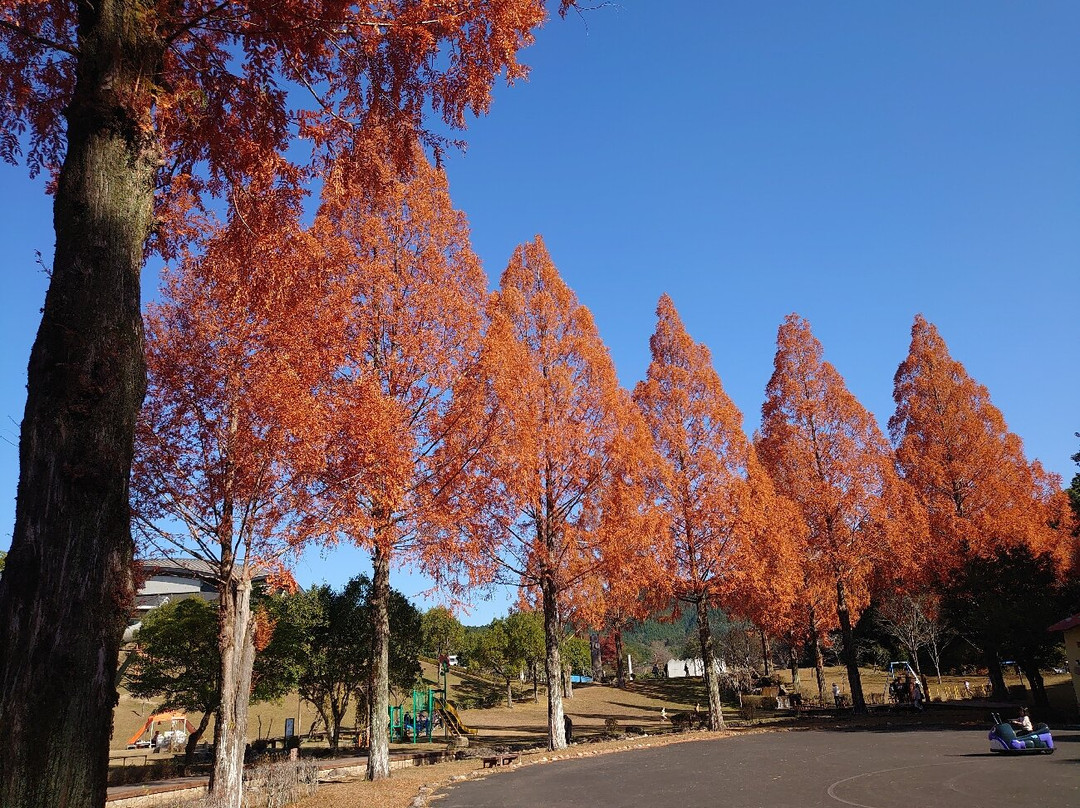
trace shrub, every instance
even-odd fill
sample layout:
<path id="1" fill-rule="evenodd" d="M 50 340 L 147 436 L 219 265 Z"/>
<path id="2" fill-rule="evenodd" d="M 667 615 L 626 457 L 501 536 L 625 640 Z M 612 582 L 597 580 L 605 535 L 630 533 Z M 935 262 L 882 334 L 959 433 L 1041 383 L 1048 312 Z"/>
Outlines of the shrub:
<path id="1" fill-rule="evenodd" d="M 773 696 L 751 695 L 742 695 L 742 707 L 751 707 L 755 710 L 776 710 L 778 705 L 777 697 Z"/>
<path id="2" fill-rule="evenodd" d="M 317 792 L 318 785 L 318 768 L 314 762 L 305 760 L 292 761 L 288 760 L 263 762 L 245 771 L 244 803 L 246 808 L 283 808 Z"/>
<path id="3" fill-rule="evenodd" d="M 149 761 L 144 765 L 111 765 L 108 772 L 108 785 L 113 786 L 135 784 L 172 778 L 182 775 L 182 759 L 170 758 Z"/>

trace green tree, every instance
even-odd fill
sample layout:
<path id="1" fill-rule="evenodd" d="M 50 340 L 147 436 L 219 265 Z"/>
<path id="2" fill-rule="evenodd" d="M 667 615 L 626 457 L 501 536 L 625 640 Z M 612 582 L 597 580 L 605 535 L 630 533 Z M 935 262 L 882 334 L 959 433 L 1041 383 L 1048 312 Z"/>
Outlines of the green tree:
<path id="1" fill-rule="evenodd" d="M 161 710 L 174 709 L 201 713 L 200 721 L 187 740 L 185 759 L 188 763 L 221 701 L 221 672 L 218 636 L 219 623 L 217 609 L 213 604 L 200 598 L 186 598 L 163 604 L 146 614 L 134 639 L 135 647 L 126 669 L 125 681 L 128 692 L 138 698 L 158 700 Z M 254 703 L 280 698 L 295 686 L 295 668 L 282 664 L 285 657 L 278 650 L 286 644 L 280 639 L 257 651 L 255 659 L 250 700 Z M 258 621 L 269 632 L 277 627 L 269 609 L 261 604 L 257 607 Z M 273 603 L 280 600 L 280 596 L 266 601 Z"/>
<path id="2" fill-rule="evenodd" d="M 359 715 L 370 700 L 371 654 L 371 601 L 372 585 L 370 579 L 361 575 L 350 580 L 339 593 L 324 584 L 297 594 L 282 617 L 293 624 L 288 630 L 304 638 L 294 647 L 299 655 L 298 689 L 301 697 L 313 705 L 325 724 L 331 748 L 338 748 L 341 725 L 354 699 L 359 701 Z M 420 675 L 418 656 L 420 651 L 421 619 L 419 611 L 398 591 L 391 589 L 388 608 L 390 628 L 395 641 L 389 648 L 389 672 L 391 688 L 400 692 L 408 691 Z"/>
<path id="3" fill-rule="evenodd" d="M 136 698 L 160 700 L 161 710 L 178 709 L 202 714 L 199 722 L 186 741 L 185 760 L 190 762 L 195 747 L 201 738 L 220 703 L 220 653 L 218 647 L 218 624 L 217 611 L 211 603 L 200 598 L 188 598 L 164 604 L 150 611 L 143 619 L 135 638 L 136 646 L 127 669 L 126 686 L 129 693 Z"/>
<path id="4" fill-rule="evenodd" d="M 1045 629 L 1064 615 L 1073 613 L 1080 598 L 1080 582 L 1059 576 L 1053 556 L 1049 553 L 1035 555 L 1025 546 L 1001 548 L 991 557 L 976 557 L 968 560 L 947 582 L 941 610 L 959 632 L 988 656 L 1016 659 L 1028 680 L 1036 707 L 1045 714 L 1050 709 L 1040 670 L 1058 659 L 1060 652 L 1060 635 L 1048 633 Z"/>
<path id="5" fill-rule="evenodd" d="M 535 680 L 536 666 L 545 656 L 543 617 L 539 612 L 513 612 L 505 618 L 496 619 L 473 639 L 470 658 L 479 667 L 497 676 L 505 682 L 508 708 L 513 706 L 512 680 L 531 670 Z"/>
<path id="6" fill-rule="evenodd" d="M 465 629 L 449 609 L 443 606 L 435 606 L 424 613 L 421 620 L 422 651 L 426 654 L 438 657 L 461 651 L 465 640 Z"/>
<path id="7" fill-rule="evenodd" d="M 591 669 L 591 652 L 588 640 L 577 636 L 568 636 L 561 644 L 560 650 L 566 668 L 572 672 L 587 674 Z"/>
<path id="8" fill-rule="evenodd" d="M 483 671 L 493 674 L 505 683 L 507 708 L 513 708 L 513 694 L 512 685 L 513 679 L 519 677 L 525 666 L 525 661 L 518 648 L 511 638 L 506 619 L 502 618 L 493 621 L 475 638 L 470 659 L 472 663 Z"/>

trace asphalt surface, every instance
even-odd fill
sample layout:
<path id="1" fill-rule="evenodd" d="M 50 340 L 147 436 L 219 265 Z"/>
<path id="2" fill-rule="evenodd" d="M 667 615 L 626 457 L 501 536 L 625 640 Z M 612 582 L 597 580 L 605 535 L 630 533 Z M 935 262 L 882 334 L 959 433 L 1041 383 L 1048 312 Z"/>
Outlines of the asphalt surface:
<path id="1" fill-rule="evenodd" d="M 1016 757 L 990 754 L 986 731 L 944 729 L 780 732 L 673 745 L 523 767 L 454 786 L 436 804 L 441 808 L 718 808 L 960 808 L 1022 805 L 1037 808 L 1080 808 L 1080 732 L 1055 733 L 1056 754 Z"/>

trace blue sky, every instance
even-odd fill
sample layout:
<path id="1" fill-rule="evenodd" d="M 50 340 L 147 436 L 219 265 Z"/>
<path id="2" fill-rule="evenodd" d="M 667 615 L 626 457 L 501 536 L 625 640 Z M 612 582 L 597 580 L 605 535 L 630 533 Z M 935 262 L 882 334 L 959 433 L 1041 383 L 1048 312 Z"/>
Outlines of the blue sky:
<path id="1" fill-rule="evenodd" d="M 541 233 L 564 277 L 593 312 L 625 386 L 644 376 L 658 296 L 670 293 L 693 337 L 709 345 L 718 372 L 751 431 L 757 424 L 781 319 L 793 310 L 806 317 L 853 392 L 884 426 L 892 410 L 892 376 L 907 350 L 912 319 L 919 311 L 938 326 L 952 353 L 985 386 L 1032 458 L 1071 479 L 1080 388 L 1075 368 L 1080 239 L 1080 5 L 1073 2 L 740 3 L 627 1 L 549 23 L 523 57 L 533 70 L 530 81 L 497 89 L 491 115 L 470 124 L 467 152 L 448 155 L 454 202 L 470 216 L 474 244 L 494 284 L 516 245 Z M 52 260 L 50 202 L 22 168 L 0 167 L 0 238 L 7 263 L 0 360 L 0 549 L 10 543 L 17 475 L 17 426 L 24 404 L 26 364 L 46 284 L 33 250 Z M 340 549 L 325 559 L 313 552 L 296 567 L 299 581 L 339 584 L 366 566 L 360 553 Z M 467 622 L 485 622 L 506 609 L 504 594 L 476 607 Z M 412 597 L 424 588 L 423 581 L 399 571 L 392 583 Z M 157 278 L 148 271 L 144 286 L 152 294 Z"/>

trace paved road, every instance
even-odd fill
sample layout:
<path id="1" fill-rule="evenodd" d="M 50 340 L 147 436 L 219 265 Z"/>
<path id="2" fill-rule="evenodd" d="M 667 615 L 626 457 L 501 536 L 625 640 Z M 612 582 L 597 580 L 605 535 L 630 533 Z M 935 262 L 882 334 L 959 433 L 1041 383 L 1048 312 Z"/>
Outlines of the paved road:
<path id="1" fill-rule="evenodd" d="M 1064 732 L 1055 735 L 1056 754 L 1008 758 L 990 754 L 985 731 L 924 729 L 915 731 L 870 731 L 769 733 L 729 739 L 686 743 L 526 767 L 454 786 L 437 804 L 441 808 L 669 808 L 884 808 L 985 808 L 1022 805 L 1037 808 L 1080 808 L 1080 734 Z"/>

